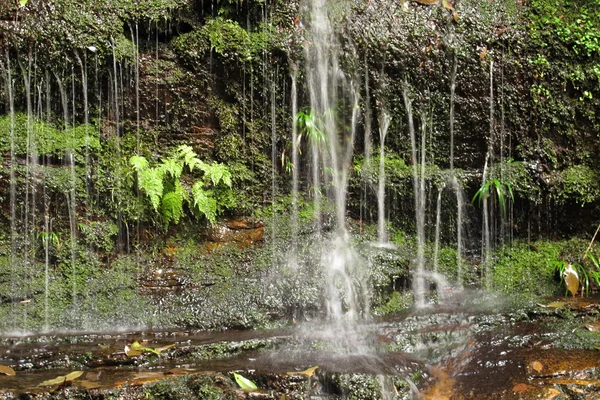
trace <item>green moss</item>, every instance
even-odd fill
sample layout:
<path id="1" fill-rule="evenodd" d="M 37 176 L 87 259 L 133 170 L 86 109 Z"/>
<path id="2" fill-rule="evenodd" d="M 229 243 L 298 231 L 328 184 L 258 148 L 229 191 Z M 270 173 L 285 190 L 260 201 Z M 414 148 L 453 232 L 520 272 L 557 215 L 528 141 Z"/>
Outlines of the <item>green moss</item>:
<path id="1" fill-rule="evenodd" d="M 373 308 L 373 314 L 380 316 L 399 313 L 408 310 L 412 306 L 413 302 L 413 294 L 409 291 L 394 291 L 389 298 L 386 303 L 379 306 Z"/>
<path id="2" fill-rule="evenodd" d="M 231 399 L 236 398 L 231 394 L 226 394 L 222 386 L 222 382 L 217 382 L 217 378 L 210 376 L 190 376 L 186 377 L 180 377 L 170 378 L 154 383 L 144 384 L 144 391 L 145 399 L 168 400 L 191 399 L 204 400 L 216 400 Z"/>
<path id="3" fill-rule="evenodd" d="M 342 375 L 336 375 L 333 380 L 338 384 L 341 392 L 346 399 L 353 400 L 358 400 L 377 399 L 382 398 L 382 388 L 376 377 L 370 375 L 358 374 L 346 374 Z"/>
<path id="4" fill-rule="evenodd" d="M 492 271 L 492 280 L 494 288 L 506 294 L 519 294 L 526 293 L 536 295 L 550 295 L 556 292 L 560 285 L 553 280 L 555 268 L 553 262 L 560 258 L 563 242 L 537 242 L 530 244 L 517 242 L 498 250 L 494 256 L 494 263 Z"/>
<path id="5" fill-rule="evenodd" d="M 596 201 L 600 198 L 600 188 L 598 185 L 600 178 L 596 170 L 584 165 L 574 165 L 569 167 L 555 176 L 557 193 L 555 197 L 561 202 L 567 202 L 569 201 L 577 203 L 583 206 L 588 203 L 592 203 Z"/>

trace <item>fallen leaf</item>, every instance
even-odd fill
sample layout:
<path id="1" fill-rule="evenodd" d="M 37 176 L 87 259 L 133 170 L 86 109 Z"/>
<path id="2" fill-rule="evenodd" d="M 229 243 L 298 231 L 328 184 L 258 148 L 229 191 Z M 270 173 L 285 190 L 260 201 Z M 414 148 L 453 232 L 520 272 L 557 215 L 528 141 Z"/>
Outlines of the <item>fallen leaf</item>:
<path id="1" fill-rule="evenodd" d="M 553 302 L 546 305 L 545 305 L 538 303 L 537 305 L 544 308 L 555 309 L 561 308 L 568 304 L 566 303 L 568 302 Z"/>
<path id="2" fill-rule="evenodd" d="M 533 361 L 530 365 L 532 369 L 538 372 L 540 372 L 544 369 L 543 364 L 542 364 L 538 361 Z"/>
<path id="3" fill-rule="evenodd" d="M 236 381 L 240 387 L 241 388 L 245 390 L 256 390 L 258 389 L 255 383 L 248 379 L 234 372 L 233 373 Z"/>
<path id="4" fill-rule="evenodd" d="M 593 332 L 600 332 L 600 323 L 586 323 L 585 325 L 587 329 Z"/>
<path id="5" fill-rule="evenodd" d="M 150 350 L 156 354 L 159 354 L 171 348 L 175 347 L 175 344 L 171 344 L 164 346 Z"/>
<path id="6" fill-rule="evenodd" d="M 100 385 L 96 382 L 91 381 L 87 380 L 81 380 L 83 381 L 79 381 L 79 385 L 85 389 L 95 389 L 100 387 Z"/>
<path id="7" fill-rule="evenodd" d="M 152 348 L 143 346 L 137 341 L 135 341 L 131 344 L 130 349 L 130 353 L 131 351 L 135 352 L 139 352 L 140 353 L 135 355 L 138 355 L 145 351 L 151 352 L 157 355 L 159 355 L 164 351 L 175 346 L 175 344 L 171 344 L 158 348 Z"/>
<path id="8" fill-rule="evenodd" d="M 61 385 L 68 381 L 72 381 L 78 378 L 82 375 L 83 375 L 83 371 L 75 371 L 63 376 L 59 376 L 53 379 L 48 380 L 41 383 L 37 386 L 48 386 Z"/>
<path id="9" fill-rule="evenodd" d="M 516 393 L 522 392 L 528 390 L 529 388 L 528 384 L 520 383 L 513 387 L 513 392 Z"/>
<path id="10" fill-rule="evenodd" d="M 291 372 L 287 372 L 287 375 L 305 375 L 309 377 L 312 377 L 317 369 L 320 368 L 317 366 L 313 366 L 315 367 L 311 367 L 303 371 Z"/>
<path id="11" fill-rule="evenodd" d="M 0 374 L 2 374 L 10 376 L 15 376 L 16 374 L 15 370 L 12 368 L 8 366 L 0 365 Z"/>
<path id="12" fill-rule="evenodd" d="M 124 349 L 125 353 L 128 357 L 131 357 L 138 356 L 142 354 L 142 351 L 133 349 L 133 348 L 127 345 L 126 345 Z"/>
<path id="13" fill-rule="evenodd" d="M 594 347 L 596 350 L 600 350 L 600 346 L 596 346 Z"/>

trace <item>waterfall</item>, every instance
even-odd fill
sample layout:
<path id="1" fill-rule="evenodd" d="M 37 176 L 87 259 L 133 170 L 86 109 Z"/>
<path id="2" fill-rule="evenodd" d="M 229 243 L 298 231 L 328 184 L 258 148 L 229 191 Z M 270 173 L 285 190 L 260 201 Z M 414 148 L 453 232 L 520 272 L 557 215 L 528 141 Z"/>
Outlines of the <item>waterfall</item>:
<path id="1" fill-rule="evenodd" d="M 353 275 L 360 274 L 362 268 L 360 259 L 349 243 L 349 234 L 346 227 L 346 206 L 348 187 L 348 180 L 359 113 L 359 100 L 358 89 L 353 81 L 346 76 L 339 67 L 338 54 L 339 48 L 329 16 L 328 4 L 327 0 L 310 0 L 307 9 L 311 44 L 306 47 L 306 70 L 311 109 L 322 128 L 325 139 L 320 145 L 313 139 L 311 146 L 312 151 L 313 187 L 317 190 L 322 182 L 334 207 L 335 225 L 333 236 L 322 256 L 322 264 L 325 269 L 326 281 L 325 301 L 328 317 L 334 320 L 339 320 L 346 316 L 353 317 L 365 310 L 360 308 L 368 303 L 363 299 L 367 294 L 358 287 L 353 280 Z M 317 215 L 320 214 L 319 191 L 315 190 L 315 206 Z M 345 119 L 347 123 L 338 123 L 338 119 Z M 323 162 L 319 167 L 318 161 Z M 323 174 L 322 181 L 319 173 Z"/>

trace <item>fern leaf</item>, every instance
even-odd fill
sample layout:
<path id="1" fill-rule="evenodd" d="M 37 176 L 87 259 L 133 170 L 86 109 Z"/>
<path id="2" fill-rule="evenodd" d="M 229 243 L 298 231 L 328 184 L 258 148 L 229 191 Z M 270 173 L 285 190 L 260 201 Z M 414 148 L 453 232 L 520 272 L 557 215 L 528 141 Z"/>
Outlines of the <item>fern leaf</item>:
<path id="1" fill-rule="evenodd" d="M 188 192 L 181 184 L 180 180 L 176 180 L 174 183 L 174 190 L 183 200 L 188 201 L 189 201 L 189 196 Z"/>
<path id="2" fill-rule="evenodd" d="M 176 151 L 179 158 L 184 160 L 183 161 L 186 166 L 187 164 L 191 171 L 192 171 L 194 167 L 195 161 L 197 158 L 197 156 L 192 147 L 188 145 L 182 145 L 178 147 Z"/>
<path id="3" fill-rule="evenodd" d="M 158 209 L 163 192 L 164 187 L 163 182 L 163 172 L 156 168 L 149 169 L 143 170 L 139 173 L 139 183 L 140 189 L 142 189 L 150 199 L 152 205 L 155 211 L 158 211 Z"/>
<path id="4" fill-rule="evenodd" d="M 169 192 L 164 195 L 162 202 L 162 214 L 166 227 L 172 221 L 176 224 L 178 224 L 183 213 L 183 199 L 178 193 L 174 192 Z"/>
<path id="5" fill-rule="evenodd" d="M 217 203 L 215 199 L 211 196 L 211 192 L 204 189 L 202 182 L 196 182 L 192 188 L 192 194 L 194 201 L 194 207 L 212 224 L 214 224 L 216 220 L 217 207 Z"/>
<path id="6" fill-rule="evenodd" d="M 206 178 L 210 180 L 215 187 L 221 182 L 227 186 L 231 187 L 232 183 L 231 178 L 231 173 L 227 167 L 223 164 L 214 162 L 211 164 L 206 166 L 204 170 Z"/>
<path id="7" fill-rule="evenodd" d="M 138 172 L 148 169 L 148 162 L 145 157 L 135 155 L 130 158 L 129 163 L 137 173 Z"/>
<path id="8" fill-rule="evenodd" d="M 169 159 L 164 160 L 160 167 L 164 173 L 170 175 L 172 178 L 177 179 L 180 177 L 183 171 L 183 164 L 176 159 L 172 158 L 167 158 Z"/>

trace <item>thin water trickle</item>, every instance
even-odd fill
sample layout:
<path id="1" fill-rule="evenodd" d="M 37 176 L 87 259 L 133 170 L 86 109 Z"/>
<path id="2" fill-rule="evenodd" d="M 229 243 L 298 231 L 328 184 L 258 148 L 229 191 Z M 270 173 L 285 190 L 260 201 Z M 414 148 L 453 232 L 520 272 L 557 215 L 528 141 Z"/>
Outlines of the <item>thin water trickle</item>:
<path id="1" fill-rule="evenodd" d="M 16 192 L 16 169 L 17 163 L 15 145 L 15 121 L 14 98 L 13 94 L 14 86 L 12 75 L 10 57 L 7 51 L 6 56 L 7 62 L 5 68 L 7 89 L 9 104 L 10 126 L 10 216 L 11 238 L 10 264 L 11 266 L 11 312 L 15 316 L 15 303 L 18 266 L 17 243 Z"/>
<path id="2" fill-rule="evenodd" d="M 297 78 L 298 72 L 294 64 L 291 73 L 291 88 L 292 122 L 292 152 L 291 156 L 292 170 L 292 200 L 291 223 L 292 242 L 291 257 L 291 265 L 296 266 L 297 264 L 298 240 L 298 233 L 299 229 L 298 220 L 298 215 L 299 211 L 298 206 L 299 178 L 299 171 L 300 167 L 299 162 L 299 151 L 298 128 L 297 121 L 298 107 L 297 84 Z"/>
<path id="3" fill-rule="evenodd" d="M 485 284 L 488 289 L 491 285 L 491 280 L 490 269 L 492 248 L 490 218 L 491 206 L 490 201 L 491 199 L 489 195 L 483 195 L 482 206 L 483 213 L 482 232 L 482 260 L 484 264 Z M 494 129 L 495 127 L 494 118 L 494 110 L 493 73 L 494 69 L 493 60 L 490 61 L 489 78 L 489 129 L 488 146 L 482 176 L 481 186 L 487 185 L 489 170 L 493 161 Z M 487 191 L 491 193 L 491 189 Z"/>
<path id="4" fill-rule="evenodd" d="M 425 305 L 425 282 L 423 274 L 425 266 L 424 253 L 425 234 L 424 227 L 424 215 L 421 210 L 424 210 L 425 200 L 421 188 L 421 180 L 419 176 L 416 135 L 412 111 L 412 102 L 409 92 L 409 86 L 405 79 L 403 89 L 403 97 L 411 143 L 411 157 L 413 169 L 413 186 L 416 218 L 417 234 L 417 252 L 416 269 L 413 274 L 413 279 L 412 286 L 414 298 L 414 303 L 416 308 L 423 308 Z"/>
<path id="5" fill-rule="evenodd" d="M 436 212 L 435 235 L 434 249 L 433 262 L 433 271 L 437 273 L 439 264 L 439 245 L 440 241 L 441 219 L 442 192 L 445 186 L 439 187 L 438 194 L 436 204 Z"/>
<path id="6" fill-rule="evenodd" d="M 378 239 L 379 243 L 386 243 L 388 240 L 385 218 L 385 187 L 386 183 L 385 168 L 385 141 L 391 121 L 391 117 L 386 110 L 382 110 L 379 120 L 379 136 L 380 140 L 379 153 L 379 163 L 378 186 L 377 194 L 378 214 Z"/>

